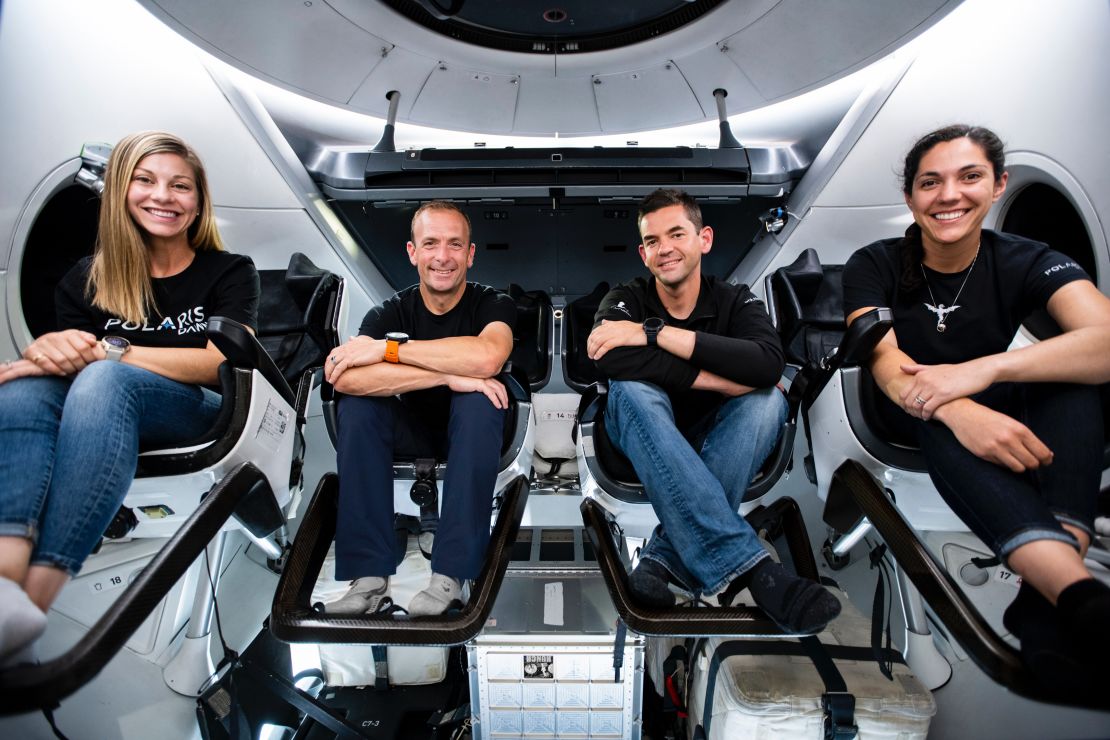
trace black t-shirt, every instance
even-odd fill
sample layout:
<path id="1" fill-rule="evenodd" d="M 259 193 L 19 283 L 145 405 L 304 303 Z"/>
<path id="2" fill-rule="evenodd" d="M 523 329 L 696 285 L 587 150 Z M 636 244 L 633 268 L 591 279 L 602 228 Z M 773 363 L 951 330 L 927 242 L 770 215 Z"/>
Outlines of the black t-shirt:
<path id="1" fill-rule="evenodd" d="M 467 281 L 461 300 L 450 310 L 442 315 L 434 314 L 426 307 L 419 291 L 419 285 L 414 285 L 399 292 L 379 305 L 370 309 L 363 320 L 358 334 L 382 340 L 388 332 L 405 332 L 412 340 L 431 340 L 464 336 L 478 336 L 488 324 L 501 321 L 511 329 L 515 326 L 516 305 L 510 297 L 490 287 Z M 450 391 L 445 386 L 407 393 L 403 395 L 405 402 L 423 407 L 442 407 L 450 397 Z"/>
<path id="2" fill-rule="evenodd" d="M 843 275 L 844 307 L 845 315 L 864 307 L 890 307 L 894 316 L 894 329 L 900 349 L 916 362 L 928 364 L 957 363 L 1007 350 L 1022 322 L 1034 311 L 1045 308 L 1051 296 L 1062 286 L 1075 280 L 1090 279 L 1075 261 L 1042 243 L 1012 235 L 983 229 L 979 256 L 969 269 L 950 275 L 924 268 L 928 280 L 907 294 L 900 289 L 900 239 L 881 240 L 859 250 L 847 262 Z M 945 306 L 944 332 L 938 331 L 938 308 Z M 953 306 L 958 291 L 960 300 Z"/>
<path id="3" fill-rule="evenodd" d="M 729 380 L 754 387 L 770 387 L 778 381 L 784 368 L 784 358 L 779 338 L 761 301 L 753 295 L 746 285 L 737 285 L 703 274 L 695 308 L 687 318 L 680 320 L 669 315 L 658 296 L 654 277 L 642 277 L 613 288 L 603 299 L 595 316 L 595 329 L 603 320 L 640 322 L 651 317 L 659 317 L 667 325 L 696 332 L 695 346 L 690 360 L 685 360 L 658 347 L 637 346 L 612 349 L 596 363 L 604 375 L 612 379 L 651 382 L 666 390 L 672 402 L 677 427 L 684 430 L 726 399 L 720 393 L 690 389 L 700 370 L 704 369 Z"/>
<path id="4" fill-rule="evenodd" d="M 260 289 L 259 276 L 250 257 L 220 251 L 197 251 L 191 265 L 174 276 L 151 279 L 156 308 L 143 325 L 127 322 L 92 305 L 86 295 L 85 288 L 92 258 L 84 258 L 66 274 L 56 288 L 55 296 L 58 325 L 61 329 L 78 329 L 90 332 L 99 338 L 108 335 L 122 336 L 135 345 L 157 347 L 204 348 L 208 341 L 205 333 L 210 316 L 224 316 L 256 329 Z"/>

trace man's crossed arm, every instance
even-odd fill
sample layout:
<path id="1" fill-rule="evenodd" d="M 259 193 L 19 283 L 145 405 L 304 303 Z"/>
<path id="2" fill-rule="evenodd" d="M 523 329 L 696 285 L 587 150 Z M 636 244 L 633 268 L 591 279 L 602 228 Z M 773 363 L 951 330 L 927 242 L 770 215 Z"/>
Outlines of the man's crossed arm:
<path id="1" fill-rule="evenodd" d="M 354 337 L 333 351 L 326 362 L 325 377 L 338 391 L 349 395 L 388 396 L 444 385 L 457 392 L 483 392 L 497 408 L 507 408 L 507 392 L 501 383 L 493 379 L 511 353 L 513 341 L 511 328 L 503 322 L 495 321 L 486 325 L 478 337 L 454 337 L 432 340 L 411 340 L 402 345 L 398 354 L 400 363 L 384 362 L 386 340 L 362 336 Z"/>
<path id="2" fill-rule="evenodd" d="M 647 351 L 647 340 L 641 323 L 624 320 L 603 320 L 590 334 L 587 343 L 588 356 L 602 367 L 610 377 L 621 379 L 624 362 L 605 363 L 604 359 L 612 350 L 624 347 L 643 347 Z M 689 364 L 693 356 L 697 336 L 694 331 L 666 325 L 657 335 L 657 345 L 660 349 Z M 703 368 L 698 368 L 691 363 L 690 367 L 697 372 L 688 389 L 714 391 L 727 396 L 740 396 L 756 388 L 727 379 Z M 644 358 L 644 364 L 649 365 L 652 358 Z M 647 380 L 651 378 L 629 378 Z M 665 383 L 657 383 L 665 387 Z"/>

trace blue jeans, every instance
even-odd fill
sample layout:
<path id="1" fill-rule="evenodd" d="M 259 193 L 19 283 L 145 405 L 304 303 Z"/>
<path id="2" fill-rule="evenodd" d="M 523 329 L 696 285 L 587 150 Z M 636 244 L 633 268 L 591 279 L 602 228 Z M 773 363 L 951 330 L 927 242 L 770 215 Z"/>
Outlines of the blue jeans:
<path id="1" fill-rule="evenodd" d="M 337 463 L 339 478 L 339 496 L 335 543 L 337 580 L 351 580 L 367 576 L 388 576 L 396 573 L 393 470 L 394 452 L 419 457 L 446 458 L 447 470 L 441 489 L 441 512 L 430 564 L 434 572 L 461 579 L 474 579 L 480 574 L 489 539 L 494 487 L 499 467 L 506 411 L 495 407 L 483 393 L 450 393 L 449 409 L 415 411 L 396 397 L 341 396 L 338 407 Z"/>
<path id="2" fill-rule="evenodd" d="M 660 563 L 686 587 L 708 593 L 716 592 L 768 556 L 754 530 L 737 512 L 748 485 L 779 439 L 788 409 L 783 393 L 774 388 L 758 390 L 723 402 L 710 418 L 697 426 L 705 432 L 677 429 L 669 395 L 656 385 L 634 381 L 614 381 L 610 383 L 605 423 L 614 444 L 629 458 L 661 523 L 640 555 Z M 683 431 L 693 437 L 693 445 Z"/>
<path id="3" fill-rule="evenodd" d="M 140 447 L 168 447 L 203 435 L 215 421 L 220 405 L 220 395 L 208 389 L 171 380 L 155 373 L 118 362 L 100 361 L 88 365 L 73 379 L 52 376 L 21 378 L 0 385 L 0 535 L 30 538 L 34 546 L 30 563 L 55 567 L 76 575 L 117 511 L 134 477 Z"/>
<path id="4" fill-rule="evenodd" d="M 998 384 L 972 397 L 978 402 L 1023 422 L 1054 454 L 1053 464 L 1020 474 L 976 456 L 962 446 L 951 431 L 939 421 L 916 421 L 918 436 L 931 479 L 944 500 L 970 529 L 999 556 L 1006 559 L 1016 548 L 1033 541 L 1047 539 L 1063 541 L 1079 547 L 1075 537 L 1060 525 L 1066 522 L 1092 535 L 1101 475 L 1104 437 L 1098 389 L 1092 386 L 1050 383 Z"/>

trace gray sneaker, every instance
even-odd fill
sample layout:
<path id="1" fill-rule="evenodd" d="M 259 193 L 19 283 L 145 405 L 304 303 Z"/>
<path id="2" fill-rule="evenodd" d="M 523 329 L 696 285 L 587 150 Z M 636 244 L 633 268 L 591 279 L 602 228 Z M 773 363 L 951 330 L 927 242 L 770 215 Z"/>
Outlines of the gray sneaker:
<path id="1" fill-rule="evenodd" d="M 461 585 L 460 581 L 452 577 L 432 572 L 428 587 L 414 596 L 408 608 L 408 613 L 413 616 L 443 614 L 453 603 L 461 598 Z"/>
<path id="2" fill-rule="evenodd" d="M 387 596 L 389 588 L 389 578 L 371 576 L 353 580 L 347 592 L 338 600 L 325 604 L 325 613 L 330 614 L 364 614 L 376 612 L 383 598 Z"/>

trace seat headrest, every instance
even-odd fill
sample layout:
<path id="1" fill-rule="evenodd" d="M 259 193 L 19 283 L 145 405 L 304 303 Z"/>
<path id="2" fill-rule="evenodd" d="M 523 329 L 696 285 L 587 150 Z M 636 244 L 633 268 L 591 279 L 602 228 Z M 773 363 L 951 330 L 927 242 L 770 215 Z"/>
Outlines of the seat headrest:
<path id="1" fill-rule="evenodd" d="M 812 248 L 807 248 L 792 263 L 777 270 L 792 287 L 801 303 L 808 303 L 813 301 L 819 289 L 824 276 L 824 271 L 816 251 Z"/>
<path id="2" fill-rule="evenodd" d="M 307 310 L 312 300 L 314 294 L 320 282 L 320 278 L 328 272 L 319 268 L 305 255 L 299 252 L 294 252 L 291 256 L 285 275 L 286 286 L 302 311 Z"/>

